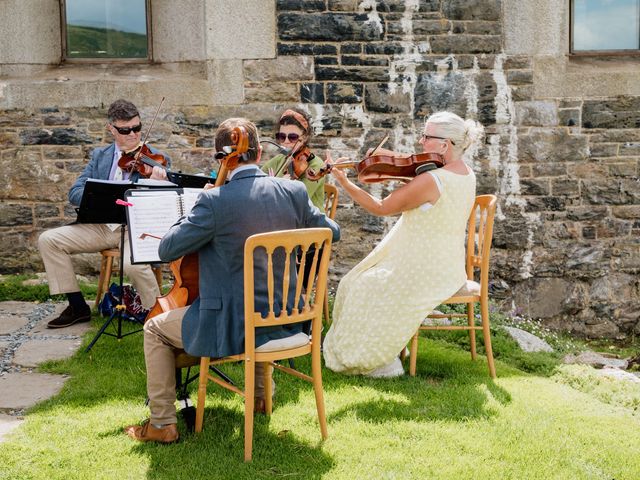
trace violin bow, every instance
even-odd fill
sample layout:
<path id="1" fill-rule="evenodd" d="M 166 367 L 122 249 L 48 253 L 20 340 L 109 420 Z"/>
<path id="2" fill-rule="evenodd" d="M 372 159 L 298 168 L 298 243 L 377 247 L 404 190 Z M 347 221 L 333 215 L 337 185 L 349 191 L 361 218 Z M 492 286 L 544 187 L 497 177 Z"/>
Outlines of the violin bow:
<path id="1" fill-rule="evenodd" d="M 146 141 L 155 122 L 161 108 L 165 100 L 165 97 L 163 96 L 159 104 L 152 120 L 142 140 L 142 144 L 143 146 L 146 142 Z M 141 149 L 136 155 L 136 160 L 137 160 L 141 153 Z"/>
<path id="2" fill-rule="evenodd" d="M 387 141 L 389 137 L 389 135 L 387 134 L 378 145 L 374 148 L 369 156 L 373 156 L 377 150 L 381 148 Z"/>
<path id="3" fill-rule="evenodd" d="M 280 175 L 282 171 L 286 169 L 291 163 L 293 159 L 296 148 L 300 142 L 299 138 L 293 146 L 288 156 L 287 156 L 285 161 L 280 167 L 275 174 L 276 177 Z"/>

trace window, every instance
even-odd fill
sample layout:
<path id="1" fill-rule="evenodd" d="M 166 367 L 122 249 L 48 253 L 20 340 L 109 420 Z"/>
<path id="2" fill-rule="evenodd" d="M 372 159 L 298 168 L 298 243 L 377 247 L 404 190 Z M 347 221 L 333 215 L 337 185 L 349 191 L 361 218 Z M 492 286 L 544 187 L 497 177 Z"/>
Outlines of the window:
<path id="1" fill-rule="evenodd" d="M 640 53 L 640 0 L 572 0 L 571 5 L 571 54 L 594 53 L 621 54 Z"/>
<path id="2" fill-rule="evenodd" d="M 150 37 L 149 30 L 150 20 L 148 0 L 61 0 L 63 55 L 65 60 L 80 61 L 103 59 L 110 61 L 142 61 L 151 59 Z"/>

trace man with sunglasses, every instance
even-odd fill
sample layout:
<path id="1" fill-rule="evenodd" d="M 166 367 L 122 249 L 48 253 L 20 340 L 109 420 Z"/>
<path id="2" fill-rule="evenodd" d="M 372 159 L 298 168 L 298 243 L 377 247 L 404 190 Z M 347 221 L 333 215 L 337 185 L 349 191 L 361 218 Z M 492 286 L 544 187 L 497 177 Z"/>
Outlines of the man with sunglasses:
<path id="1" fill-rule="evenodd" d="M 41 234 L 38 241 L 39 248 L 48 278 L 50 294 L 66 294 L 69 304 L 60 315 L 48 323 L 48 328 L 60 328 L 90 320 L 90 310 L 79 288 L 71 260 L 72 255 L 78 253 L 94 253 L 106 249 L 120 247 L 120 225 L 92 224 L 71 224 L 49 230 Z M 135 105 L 128 101 L 120 99 L 111 104 L 107 114 L 108 118 L 107 129 L 113 137 L 113 143 L 93 150 L 90 161 L 70 189 L 68 196 L 71 205 L 79 206 L 87 179 L 138 181 L 139 172 L 127 173 L 117 166 L 123 152 L 130 152 L 140 145 L 142 127 L 140 115 Z M 129 245 L 125 242 L 125 250 L 121 256 L 124 266 L 124 272 L 130 279 L 140 295 L 142 305 L 146 310 L 151 308 L 160 292 L 151 266 L 147 264 L 131 265 L 128 251 Z M 155 166 L 151 179 L 161 179 L 166 178 L 164 170 Z M 161 153 L 167 160 L 167 166 L 171 166 L 169 157 L 150 146 L 152 153 Z"/>

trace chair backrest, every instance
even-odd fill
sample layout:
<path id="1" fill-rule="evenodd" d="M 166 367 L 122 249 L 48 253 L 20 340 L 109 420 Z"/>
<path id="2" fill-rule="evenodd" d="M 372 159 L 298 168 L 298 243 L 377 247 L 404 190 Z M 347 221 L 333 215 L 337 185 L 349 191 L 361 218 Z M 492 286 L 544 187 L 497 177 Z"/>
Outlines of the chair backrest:
<path id="1" fill-rule="evenodd" d="M 321 319 L 327 280 L 332 234 L 331 230 L 327 228 L 300 229 L 277 231 L 253 235 L 246 240 L 244 252 L 244 294 L 245 316 L 245 344 L 247 351 L 255 347 L 255 335 L 254 328 L 297 323 L 312 320 L 312 338 L 320 338 L 322 326 Z M 310 269 L 317 272 L 315 278 L 309 278 L 306 291 L 303 284 L 305 264 L 308 260 L 306 255 L 312 246 L 316 247 Z M 260 284 L 262 293 L 266 283 L 267 308 L 265 318 L 256 306 L 256 286 Z M 295 262 L 297 255 L 301 263 Z M 296 255 L 299 249 L 301 254 Z"/>
<path id="2" fill-rule="evenodd" d="M 486 294 L 488 289 L 488 281 L 490 250 L 492 241 L 493 227 L 494 220 L 497 202 L 497 196 L 489 194 L 487 195 L 480 195 L 476 197 L 473 208 L 469 217 L 467 237 L 467 247 L 466 270 L 468 279 L 474 279 L 474 272 L 477 267 L 480 272 L 480 278 L 481 294 Z"/>
<path id="3" fill-rule="evenodd" d="M 331 184 L 325 183 L 324 186 L 325 199 L 324 201 L 325 215 L 331 219 L 334 219 L 338 203 L 338 190 L 336 186 Z"/>

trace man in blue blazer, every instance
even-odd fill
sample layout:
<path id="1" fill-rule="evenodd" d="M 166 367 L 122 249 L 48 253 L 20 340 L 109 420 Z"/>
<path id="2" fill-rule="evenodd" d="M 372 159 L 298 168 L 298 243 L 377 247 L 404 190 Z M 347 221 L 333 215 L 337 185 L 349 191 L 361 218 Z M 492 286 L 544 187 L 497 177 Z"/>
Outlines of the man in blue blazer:
<path id="1" fill-rule="evenodd" d="M 79 288 L 70 256 L 77 253 L 94 253 L 104 249 L 120 247 L 120 225 L 92 224 L 71 224 L 46 231 L 39 236 L 38 244 L 48 278 L 50 294 L 66 294 L 70 305 L 59 316 L 48 323 L 48 328 L 59 328 L 90 320 L 90 310 Z M 114 143 L 93 150 L 90 161 L 69 191 L 68 198 L 72 205 L 79 206 L 87 179 L 116 180 L 137 180 L 139 175 L 136 171 L 130 175 L 117 166 L 122 152 L 129 152 L 139 146 L 141 139 L 141 122 L 138 110 L 131 102 L 124 100 L 117 100 L 109 106 L 107 128 L 114 138 Z M 131 265 L 127 241 L 122 257 L 124 261 L 124 272 L 131 280 L 140 295 L 143 308 L 150 309 L 154 304 L 156 298 L 160 293 L 154 273 L 149 265 Z M 166 178 L 164 170 L 155 166 L 151 178 L 159 179 Z M 170 158 L 163 154 L 169 166 Z M 153 153 L 160 152 L 152 148 Z"/>
<path id="2" fill-rule="evenodd" d="M 177 440 L 174 348 L 183 348 L 191 355 L 198 356 L 221 357 L 241 353 L 244 349 L 244 322 L 243 273 L 244 245 L 247 238 L 254 234 L 278 230 L 313 227 L 325 227 L 333 230 L 333 241 L 339 240 L 340 232 L 338 225 L 310 202 L 304 183 L 265 175 L 258 166 L 261 150 L 255 125 L 246 119 L 232 118 L 222 123 L 216 132 L 215 145 L 218 152 L 232 144 L 231 135 L 234 128 L 240 126 L 246 129 L 249 139 L 249 150 L 231 174 L 228 183 L 218 188 L 207 189 L 202 193 L 188 216 L 174 225 L 160 242 L 159 253 L 162 261 L 170 261 L 193 252 L 199 252 L 199 298 L 190 306 L 170 311 L 149 319 L 144 326 L 144 347 L 147 372 L 147 389 L 151 414 L 150 420 L 141 426 L 126 427 L 125 432 L 135 440 L 169 443 Z M 256 347 L 274 340 L 284 342 L 302 329 L 280 326 L 263 330 L 256 338 Z M 262 363 L 256 366 L 256 396 L 259 400 L 264 394 Z M 256 305 L 266 304 L 266 285 L 262 290 L 257 286 Z"/>

